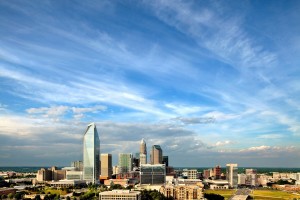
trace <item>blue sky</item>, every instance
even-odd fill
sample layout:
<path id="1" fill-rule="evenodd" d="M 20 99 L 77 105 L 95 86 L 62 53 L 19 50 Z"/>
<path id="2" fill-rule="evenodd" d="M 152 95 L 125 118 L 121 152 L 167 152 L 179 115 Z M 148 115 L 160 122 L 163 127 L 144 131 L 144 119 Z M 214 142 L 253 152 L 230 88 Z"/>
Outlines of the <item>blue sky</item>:
<path id="1" fill-rule="evenodd" d="M 0 1 L 0 47 L 0 166 L 26 166 L 49 165 L 67 166 L 72 161 L 82 159 L 82 138 L 86 127 L 91 121 L 96 123 L 100 136 L 102 153 L 112 153 L 115 165 L 118 153 L 138 152 L 140 139 L 145 138 L 148 148 L 155 144 L 161 145 L 164 154 L 169 156 L 170 164 L 174 166 L 199 167 L 222 165 L 233 162 L 241 166 L 282 167 L 300 167 L 300 161 L 300 62 L 298 58 L 300 51 L 300 2 L 295 0 L 281 1 L 133 1 L 12 1 Z"/>

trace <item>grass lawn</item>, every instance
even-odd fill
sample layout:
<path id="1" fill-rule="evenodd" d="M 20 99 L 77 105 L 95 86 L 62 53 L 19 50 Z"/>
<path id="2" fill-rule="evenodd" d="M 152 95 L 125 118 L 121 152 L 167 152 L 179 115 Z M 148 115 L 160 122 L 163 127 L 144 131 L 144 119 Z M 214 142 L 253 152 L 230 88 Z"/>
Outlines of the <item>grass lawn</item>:
<path id="1" fill-rule="evenodd" d="M 54 194 L 65 195 L 68 193 L 65 191 L 53 189 L 47 188 L 49 189 L 46 189 L 44 190 L 45 194 L 49 194 L 47 193 Z"/>
<path id="2" fill-rule="evenodd" d="M 296 199 L 299 198 L 300 200 L 300 194 L 298 195 L 290 193 L 284 191 L 276 190 L 252 190 L 254 191 L 250 194 L 253 198 L 254 196 L 254 200 L 293 200 L 295 197 Z M 233 195 L 236 191 L 237 190 L 205 190 L 204 193 L 209 193 L 218 194 L 226 198 L 224 199 L 226 200 Z"/>
<path id="3" fill-rule="evenodd" d="M 300 200 L 300 195 L 298 195 L 290 193 L 284 191 L 276 190 L 253 190 L 253 193 L 250 195 L 253 196 L 255 200 L 272 199 L 270 200 L 277 199 L 287 200 L 295 198 L 299 198 Z"/>

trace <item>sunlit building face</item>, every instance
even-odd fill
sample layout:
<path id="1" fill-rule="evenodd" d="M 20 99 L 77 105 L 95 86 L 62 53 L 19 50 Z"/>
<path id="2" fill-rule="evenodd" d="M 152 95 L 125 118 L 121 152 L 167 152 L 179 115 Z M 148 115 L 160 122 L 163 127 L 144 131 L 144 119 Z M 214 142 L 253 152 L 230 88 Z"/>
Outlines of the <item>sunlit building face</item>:
<path id="1" fill-rule="evenodd" d="M 100 169 L 100 142 L 99 137 L 96 126 L 94 123 L 90 123 L 92 124 L 89 124 L 83 138 L 83 179 L 87 181 L 88 182 L 96 183 L 99 179 Z"/>

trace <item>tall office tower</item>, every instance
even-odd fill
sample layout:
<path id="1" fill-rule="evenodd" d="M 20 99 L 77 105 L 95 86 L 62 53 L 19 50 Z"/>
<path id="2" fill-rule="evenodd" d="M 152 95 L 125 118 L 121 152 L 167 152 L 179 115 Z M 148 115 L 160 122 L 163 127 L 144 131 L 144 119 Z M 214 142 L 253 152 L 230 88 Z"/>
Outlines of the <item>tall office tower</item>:
<path id="1" fill-rule="evenodd" d="M 118 167 L 120 168 L 119 171 L 120 173 L 124 173 L 132 171 L 133 159 L 133 155 L 130 153 L 121 153 L 119 154 Z"/>
<path id="2" fill-rule="evenodd" d="M 87 181 L 88 182 L 96 183 L 99 181 L 100 167 L 100 141 L 99 137 L 95 123 L 90 123 L 92 124 L 89 124 L 84 134 L 83 141 L 83 179 Z"/>
<path id="3" fill-rule="evenodd" d="M 229 187 L 233 188 L 237 188 L 238 182 L 238 164 L 226 164 L 226 180 L 228 181 L 229 185 Z"/>
<path id="4" fill-rule="evenodd" d="M 151 162 L 152 166 L 154 164 L 162 164 L 163 153 L 161 147 L 158 145 L 153 145 L 152 148 L 150 158 L 151 158 Z"/>
<path id="5" fill-rule="evenodd" d="M 147 152 L 146 143 L 144 139 L 142 139 L 140 145 L 140 154 L 139 158 L 140 160 L 140 164 L 147 164 Z"/>
<path id="6" fill-rule="evenodd" d="M 112 175 L 112 155 L 110 154 L 101 154 L 101 176 L 108 178 L 106 179 L 111 179 Z"/>
<path id="7" fill-rule="evenodd" d="M 165 164 L 166 167 L 170 166 L 169 165 L 169 163 L 168 156 L 163 156 L 163 158 L 162 163 Z"/>

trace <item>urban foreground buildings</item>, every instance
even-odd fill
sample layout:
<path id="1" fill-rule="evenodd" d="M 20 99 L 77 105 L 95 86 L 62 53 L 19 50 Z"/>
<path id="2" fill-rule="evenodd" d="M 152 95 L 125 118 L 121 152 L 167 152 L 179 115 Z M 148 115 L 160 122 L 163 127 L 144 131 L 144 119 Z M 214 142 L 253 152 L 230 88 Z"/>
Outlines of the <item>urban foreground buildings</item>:
<path id="1" fill-rule="evenodd" d="M 101 192 L 99 195 L 99 200 L 141 200 L 141 192 L 137 191 L 123 190 L 111 190 L 113 191 L 109 191 Z"/>
<path id="2" fill-rule="evenodd" d="M 228 182 L 229 186 L 229 187 L 233 188 L 237 188 L 238 184 L 238 165 L 236 164 L 226 164 L 226 178 Z"/>
<path id="3" fill-rule="evenodd" d="M 148 164 L 142 164 L 140 167 L 140 184 L 149 184 L 154 185 L 159 184 L 163 184 L 165 183 L 166 175 L 166 169 L 164 164 L 154 164 L 156 165 Z"/>
<path id="4" fill-rule="evenodd" d="M 87 182 L 96 183 L 99 181 L 100 169 L 100 142 L 99 137 L 96 126 L 94 123 L 90 123 L 92 124 L 89 124 L 84 134 L 83 141 L 83 179 L 87 181 Z"/>

